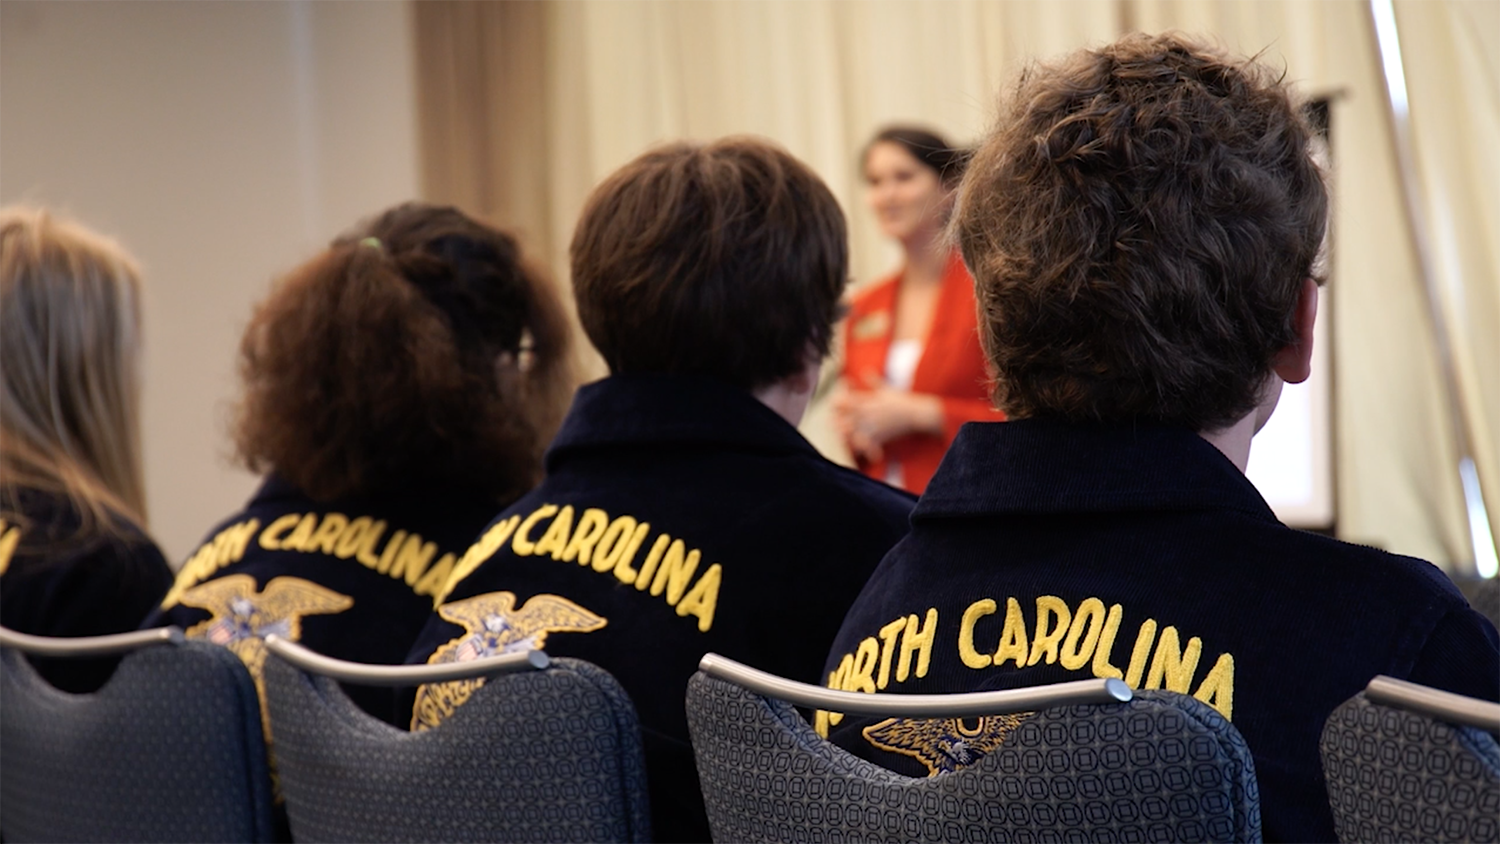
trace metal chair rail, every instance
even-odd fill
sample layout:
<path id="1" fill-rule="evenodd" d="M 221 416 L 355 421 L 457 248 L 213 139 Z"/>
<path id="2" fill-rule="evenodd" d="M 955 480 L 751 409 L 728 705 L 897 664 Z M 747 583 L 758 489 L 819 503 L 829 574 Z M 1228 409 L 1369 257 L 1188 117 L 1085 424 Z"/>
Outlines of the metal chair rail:
<path id="1" fill-rule="evenodd" d="M 540 650 L 526 650 L 468 661 L 423 665 L 377 665 L 351 662 L 326 656 L 273 634 L 265 638 L 266 648 L 295 667 L 306 672 L 353 684 L 375 686 L 411 686 L 493 676 L 523 671 L 545 669 L 551 664 L 547 654 Z"/>
<path id="2" fill-rule="evenodd" d="M 1493 732 L 1500 732 L 1500 704 L 1476 699 L 1428 687 L 1383 675 L 1372 678 L 1365 691 L 1366 698 L 1374 703 L 1415 711 L 1446 722 L 1475 727 Z"/>
<path id="3" fill-rule="evenodd" d="M 49 657 L 78 658 L 105 656 L 130 652 L 146 646 L 163 643 L 181 644 L 184 640 L 183 630 L 174 626 L 99 636 L 83 637 L 48 637 L 31 635 L 0 627 L 0 647 L 8 647 L 29 655 Z"/>
<path id="4" fill-rule="evenodd" d="M 794 704 L 833 712 L 912 717 L 968 717 L 984 715 L 1000 715 L 1034 711 L 1054 706 L 1126 702 L 1132 699 L 1132 691 L 1123 681 L 1114 678 L 1082 680 L 1043 686 L 1000 691 L 951 694 L 872 694 L 828 689 L 783 678 L 755 669 L 714 653 L 708 653 L 700 661 L 699 668 L 707 675 L 737 684 L 755 693 Z"/>

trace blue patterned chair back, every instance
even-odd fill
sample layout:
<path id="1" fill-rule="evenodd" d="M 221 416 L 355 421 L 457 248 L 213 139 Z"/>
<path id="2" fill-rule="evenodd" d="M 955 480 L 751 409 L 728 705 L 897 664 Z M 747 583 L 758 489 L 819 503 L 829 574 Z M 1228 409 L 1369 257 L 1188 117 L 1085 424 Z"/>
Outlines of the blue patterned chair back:
<path id="1" fill-rule="evenodd" d="M 1500 748 L 1494 735 L 1472 726 L 1457 726 L 1420 713 L 1371 702 L 1363 691 L 1336 709 L 1325 724 L 1320 746 L 1328 792 L 1338 838 L 1342 842 L 1395 841 L 1449 841 L 1500 842 Z"/>
<path id="2" fill-rule="evenodd" d="M 415 733 L 397 729 L 362 712 L 332 679 L 302 672 L 271 652 L 264 669 L 278 771 L 296 841 L 648 841 L 651 835 L 639 725 L 632 703 L 612 675 L 589 663 L 557 657 L 546 670 L 492 677 L 436 729 Z"/>
<path id="3" fill-rule="evenodd" d="M 1004 743 L 967 768 L 926 778 L 909 778 L 865 761 L 819 737 L 790 703 L 772 700 L 699 671 L 688 684 L 687 713 L 700 779 L 716 841 L 771 842 L 795 841 L 940 842 L 995 841 L 1260 841 L 1261 835 L 1258 792 L 1251 755 L 1238 731 L 1213 709 L 1183 694 L 1143 691 L 1126 703 L 1054 707 L 1029 715 Z"/>
<path id="4" fill-rule="evenodd" d="M 153 645 L 125 656 L 106 685 L 93 694 L 76 695 L 58 691 L 40 677 L 19 651 L 0 648 L 0 833 L 6 842 L 37 841 L 272 841 L 271 789 L 255 685 L 239 658 L 222 647 L 198 642 Z"/>

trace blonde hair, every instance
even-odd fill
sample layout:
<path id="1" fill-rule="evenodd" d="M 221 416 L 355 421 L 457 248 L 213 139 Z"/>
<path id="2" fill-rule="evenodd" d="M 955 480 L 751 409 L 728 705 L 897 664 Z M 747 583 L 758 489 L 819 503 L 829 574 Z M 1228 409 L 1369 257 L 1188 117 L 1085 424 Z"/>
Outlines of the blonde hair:
<path id="1" fill-rule="evenodd" d="M 144 527 L 146 513 L 140 443 L 138 374 L 140 275 L 135 262 L 117 243 L 38 208 L 0 207 L 0 378 L 0 491 L 12 502 L 17 488 L 29 488 L 61 493 L 72 499 L 86 527 L 116 533 L 120 515 Z"/>

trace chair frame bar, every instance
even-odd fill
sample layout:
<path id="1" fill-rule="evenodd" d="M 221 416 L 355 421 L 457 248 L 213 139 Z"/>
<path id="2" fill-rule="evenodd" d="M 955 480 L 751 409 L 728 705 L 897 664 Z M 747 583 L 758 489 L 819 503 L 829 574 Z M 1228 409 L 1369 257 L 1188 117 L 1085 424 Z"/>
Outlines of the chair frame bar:
<path id="1" fill-rule="evenodd" d="M 29 655 L 45 657 L 84 658 L 121 654 L 156 644 L 179 644 L 185 641 L 182 629 L 175 626 L 164 627 L 99 636 L 81 637 L 49 637 L 26 634 L 0 626 L 0 647 L 11 648 Z"/>
<path id="2" fill-rule="evenodd" d="M 1381 675 L 1372 679 L 1365 690 L 1366 698 L 1373 703 L 1414 711 L 1448 722 L 1482 729 L 1493 732 L 1500 732 L 1500 704 L 1468 697 L 1387 676 Z"/>
<path id="3" fill-rule="evenodd" d="M 266 647 L 273 653 L 304 672 L 358 685 L 400 687 L 495 676 L 529 670 L 541 670 L 550 666 L 550 659 L 543 650 L 520 651 L 468 661 L 421 665 L 379 665 L 351 662 L 326 656 L 273 634 L 265 638 Z"/>
<path id="4" fill-rule="evenodd" d="M 1119 703 L 1130 701 L 1134 694 L 1123 681 L 1113 678 L 1101 678 L 1001 691 L 948 694 L 872 694 L 828 689 L 783 678 L 755 669 L 714 653 L 708 653 L 701 659 L 699 667 L 705 674 L 737 684 L 755 693 L 801 706 L 834 712 L 907 717 L 965 717 L 1022 713 L 1060 705 Z"/>

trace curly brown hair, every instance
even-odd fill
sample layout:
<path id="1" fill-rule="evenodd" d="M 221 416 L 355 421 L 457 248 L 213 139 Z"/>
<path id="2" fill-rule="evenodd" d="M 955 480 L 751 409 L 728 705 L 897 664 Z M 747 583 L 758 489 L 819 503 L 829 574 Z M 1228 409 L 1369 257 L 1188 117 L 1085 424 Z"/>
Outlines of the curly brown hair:
<path id="1" fill-rule="evenodd" d="M 953 226 L 976 283 L 983 344 L 997 375 L 994 399 L 1012 418 L 1043 417 L 1079 422 L 1151 420 L 1207 431 L 1228 426 L 1255 407 L 1275 353 L 1296 341 L 1292 317 L 1303 280 L 1316 277 L 1314 265 L 1324 236 L 1328 201 L 1323 177 L 1310 152 L 1313 133 L 1280 77 L 1253 60 L 1237 59 L 1178 35 L 1135 35 L 1024 73 L 1005 113 L 969 164 Z"/>
<path id="2" fill-rule="evenodd" d="M 415 486 L 441 486 L 445 492 L 487 495 L 504 504 L 531 488 L 538 478 L 541 452 L 553 433 L 571 389 L 567 323 L 551 284 L 523 262 L 515 240 L 450 208 L 411 203 L 395 207 L 336 240 L 328 249 L 286 275 L 254 315 L 242 340 L 240 368 L 245 390 L 234 429 L 238 456 L 252 471 L 273 471 L 314 499 L 325 501 Z"/>

